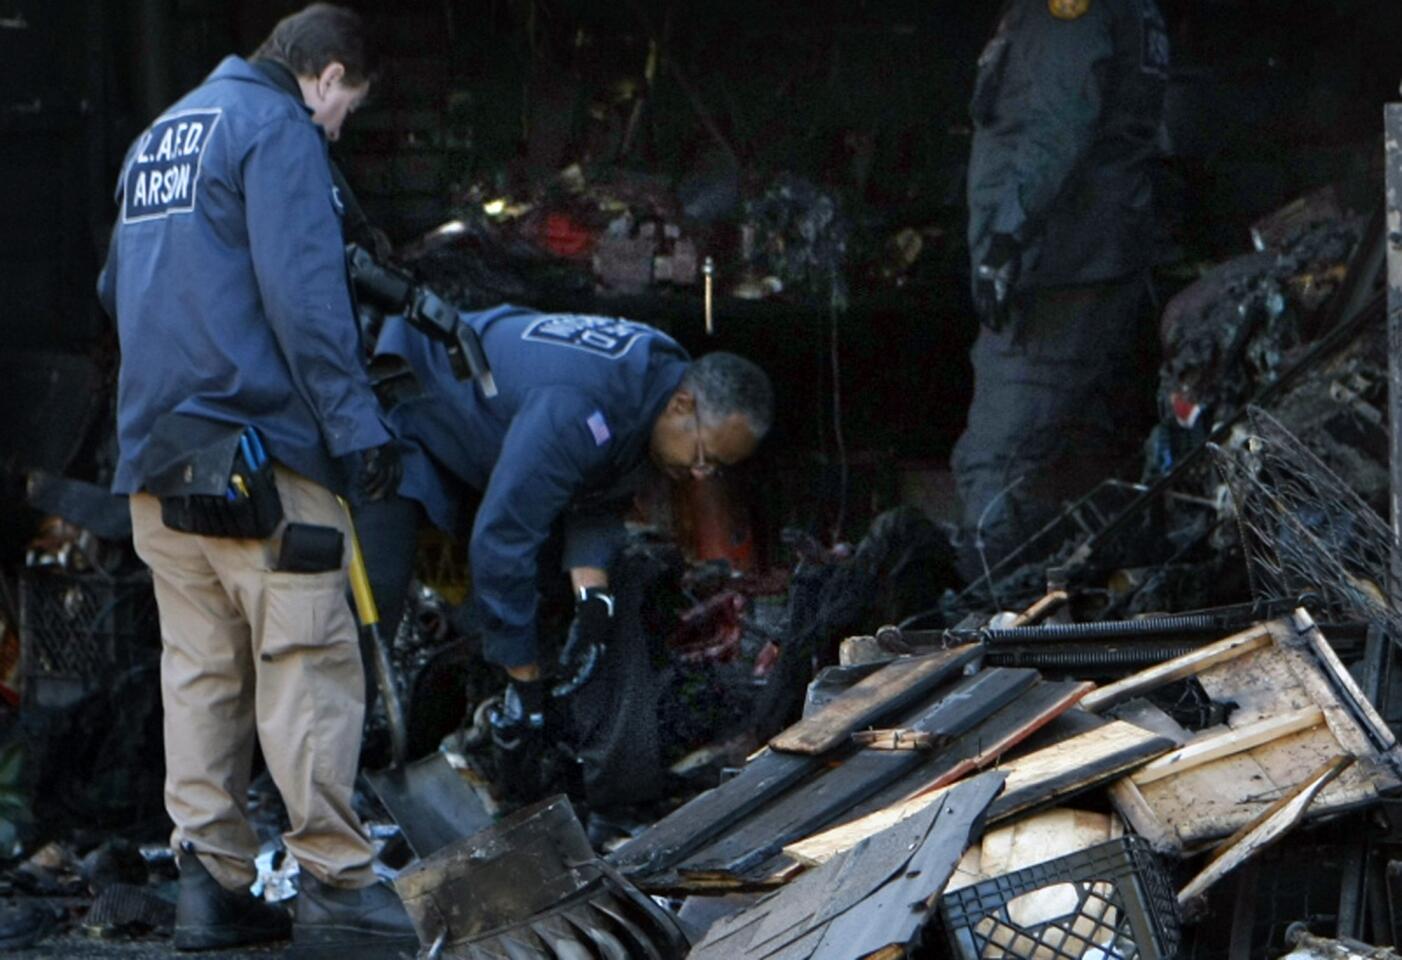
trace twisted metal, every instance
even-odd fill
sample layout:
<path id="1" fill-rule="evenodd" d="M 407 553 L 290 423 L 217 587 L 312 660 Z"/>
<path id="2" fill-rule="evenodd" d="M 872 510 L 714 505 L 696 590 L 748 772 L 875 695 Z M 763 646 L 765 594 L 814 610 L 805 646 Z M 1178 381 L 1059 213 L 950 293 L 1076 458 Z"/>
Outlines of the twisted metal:
<path id="1" fill-rule="evenodd" d="M 1231 493 L 1253 594 L 1257 600 L 1312 593 L 1320 598 L 1322 609 L 1332 614 L 1383 626 L 1394 640 L 1402 639 L 1402 616 L 1387 601 L 1387 578 L 1392 537 L 1388 526 L 1371 507 L 1282 424 L 1259 407 L 1248 410 L 1250 433 L 1242 447 L 1232 450 L 1213 446 L 1215 461 Z"/>

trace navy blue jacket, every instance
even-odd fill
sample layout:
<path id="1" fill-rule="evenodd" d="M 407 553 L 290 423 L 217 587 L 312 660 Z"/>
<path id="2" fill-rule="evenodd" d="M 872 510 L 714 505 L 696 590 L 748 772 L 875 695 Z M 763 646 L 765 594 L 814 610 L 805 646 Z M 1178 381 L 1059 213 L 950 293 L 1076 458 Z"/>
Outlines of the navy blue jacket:
<path id="1" fill-rule="evenodd" d="M 446 352 L 396 318 L 388 319 L 377 343 L 377 353 L 400 355 L 411 364 L 424 395 L 397 405 L 389 416 L 408 447 L 400 493 L 423 504 L 433 523 L 453 531 L 464 494 L 471 490 L 482 494 L 468 551 L 475 597 L 486 627 L 486 657 L 506 667 L 536 662 L 537 558 L 558 519 L 566 521 L 565 567 L 608 566 L 622 525 L 619 515 L 591 509 L 591 500 L 645 466 L 653 424 L 680 383 L 691 359 L 673 339 L 645 325 L 605 317 L 543 314 L 508 305 L 462 316 L 479 332 L 500 393 L 489 401 L 473 383 L 454 380 Z"/>
<path id="2" fill-rule="evenodd" d="M 340 457 L 390 439 L 363 365 L 347 280 L 338 198 L 334 194 L 325 137 L 305 105 L 244 60 L 230 56 L 198 87 L 165 112 L 129 149 L 117 190 L 118 216 L 98 290 L 105 308 L 116 321 L 123 356 L 118 389 L 119 458 L 113 491 L 126 494 L 142 489 L 141 453 L 155 419 L 173 411 L 257 427 L 272 458 L 339 493 L 346 489 Z"/>
<path id="3" fill-rule="evenodd" d="M 982 52 L 971 107 L 974 130 L 968 173 L 969 239 L 972 263 L 976 271 L 995 233 L 1014 235 L 1023 250 L 1020 286 L 1027 288 L 1106 281 L 1126 277 L 1150 266 L 1153 248 L 1150 174 L 1156 158 L 1168 66 L 1168 35 L 1155 0 L 1008 0 L 995 34 Z"/>

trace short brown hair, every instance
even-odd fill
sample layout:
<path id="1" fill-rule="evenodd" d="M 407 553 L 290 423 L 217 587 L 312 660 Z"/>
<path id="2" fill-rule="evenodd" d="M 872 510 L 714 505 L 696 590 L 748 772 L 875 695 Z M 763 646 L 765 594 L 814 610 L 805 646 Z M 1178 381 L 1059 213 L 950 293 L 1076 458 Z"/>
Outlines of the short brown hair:
<path id="1" fill-rule="evenodd" d="M 267 38 L 253 54 L 254 58 L 269 59 L 282 64 L 299 76 L 318 76 L 332 62 L 340 62 L 346 70 L 346 82 L 357 86 L 372 79 L 378 66 L 375 53 L 367 37 L 361 15 L 351 10 L 328 3 L 313 3 L 302 10 L 279 21 Z"/>

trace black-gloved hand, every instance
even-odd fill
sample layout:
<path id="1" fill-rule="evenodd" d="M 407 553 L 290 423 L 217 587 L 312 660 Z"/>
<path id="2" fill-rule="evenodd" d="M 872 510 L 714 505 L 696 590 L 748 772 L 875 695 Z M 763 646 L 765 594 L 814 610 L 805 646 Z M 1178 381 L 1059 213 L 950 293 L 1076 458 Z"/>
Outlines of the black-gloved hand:
<path id="1" fill-rule="evenodd" d="M 379 446 L 362 450 L 353 455 L 352 497 L 360 502 L 371 502 L 383 499 L 396 491 L 402 478 L 403 468 L 398 447 L 393 440 Z"/>
<path id="2" fill-rule="evenodd" d="M 493 757 L 497 772 L 497 786 L 508 799 L 518 803 L 526 803 L 543 795 L 545 775 L 543 760 L 546 746 L 546 685 L 544 681 L 512 680 L 507 687 L 500 706 L 491 712 L 489 719 Z"/>
<path id="3" fill-rule="evenodd" d="M 995 332 L 1001 329 L 1007 321 L 1011 300 L 1019 277 L 1021 254 L 1019 245 L 1014 237 L 1005 233 L 993 234 L 988 250 L 976 269 L 975 284 L 975 305 L 981 321 L 987 327 Z"/>
<path id="4" fill-rule="evenodd" d="M 575 614 L 564 646 L 560 653 L 559 662 L 564 679 L 555 688 L 558 696 L 571 694 L 584 685 L 592 675 L 611 637 L 613 628 L 614 598 L 605 587 L 590 587 L 585 589 L 576 603 Z"/>

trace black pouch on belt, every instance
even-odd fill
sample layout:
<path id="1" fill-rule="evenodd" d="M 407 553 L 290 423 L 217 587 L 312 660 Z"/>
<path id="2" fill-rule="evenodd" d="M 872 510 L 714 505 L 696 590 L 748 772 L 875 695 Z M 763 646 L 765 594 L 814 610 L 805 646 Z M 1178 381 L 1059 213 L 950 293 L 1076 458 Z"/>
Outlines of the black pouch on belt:
<path id="1" fill-rule="evenodd" d="M 262 539 L 270 537 L 284 517 L 271 463 L 254 428 L 174 412 L 156 420 L 141 459 L 146 491 L 160 498 L 163 524 L 176 531 L 216 537 Z"/>

